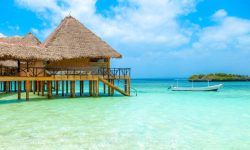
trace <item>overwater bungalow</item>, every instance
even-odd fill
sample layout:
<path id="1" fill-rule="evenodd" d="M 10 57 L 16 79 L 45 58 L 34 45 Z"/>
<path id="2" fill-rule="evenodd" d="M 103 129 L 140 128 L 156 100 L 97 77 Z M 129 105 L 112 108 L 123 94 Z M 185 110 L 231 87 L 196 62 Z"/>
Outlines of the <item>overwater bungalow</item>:
<path id="1" fill-rule="evenodd" d="M 99 96 L 99 94 L 113 96 L 115 90 L 125 96 L 130 96 L 130 68 L 111 68 L 110 61 L 111 58 L 120 58 L 123 56 L 115 50 L 95 34 L 88 29 L 81 23 L 71 16 L 68 16 L 63 19 L 59 25 L 42 44 L 32 33 L 28 33 L 26 36 L 20 37 L 8 37 L 0 38 L 0 90 L 4 93 L 17 92 L 18 99 L 21 99 L 21 93 L 26 91 L 26 100 L 29 100 L 29 96 L 30 92 L 50 98 L 54 95 L 59 96 L 59 95 L 64 96 L 76 97 L 76 92 L 78 92 L 80 96 Z M 87 84 L 89 88 L 84 88 Z M 117 81 L 120 85 L 116 85 Z M 79 88 L 79 92 L 75 90 Z"/>

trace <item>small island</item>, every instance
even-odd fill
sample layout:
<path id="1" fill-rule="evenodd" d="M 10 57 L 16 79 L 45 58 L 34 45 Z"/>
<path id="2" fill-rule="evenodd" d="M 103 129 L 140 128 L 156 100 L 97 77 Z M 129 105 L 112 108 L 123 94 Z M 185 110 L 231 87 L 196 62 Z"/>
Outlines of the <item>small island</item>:
<path id="1" fill-rule="evenodd" d="M 214 82 L 217 81 L 250 81 L 250 77 L 248 76 L 233 74 L 217 73 L 213 74 L 205 74 L 193 75 L 188 78 L 189 81 L 199 82 L 210 81 Z"/>

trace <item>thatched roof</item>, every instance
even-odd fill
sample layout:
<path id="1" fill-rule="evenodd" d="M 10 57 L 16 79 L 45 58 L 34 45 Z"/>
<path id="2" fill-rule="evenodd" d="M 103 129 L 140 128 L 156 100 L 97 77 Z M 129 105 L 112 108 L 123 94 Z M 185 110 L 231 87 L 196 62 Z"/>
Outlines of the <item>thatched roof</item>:
<path id="1" fill-rule="evenodd" d="M 110 46 L 104 41 L 88 29 L 76 19 L 70 16 L 68 16 L 63 20 L 53 33 L 46 39 L 44 43 L 45 47 L 46 47 L 55 51 L 58 51 L 62 57 L 67 59 L 76 58 L 121 58 L 121 54 L 117 52 Z"/>
<path id="2" fill-rule="evenodd" d="M 37 46 L 30 46 L 19 44 L 12 44 L 8 43 L 0 42 L 0 59 L 3 60 L 58 60 L 62 58 L 59 55 L 53 51 L 49 50 L 49 49 Z"/>
<path id="3" fill-rule="evenodd" d="M 30 32 L 25 36 L 18 36 L 8 37 L 4 37 L 0 38 L 0 42 L 8 43 L 13 44 L 25 45 L 30 46 L 42 46 L 41 42 Z"/>
<path id="4" fill-rule="evenodd" d="M 33 60 L 31 59 L 40 60 L 58 60 L 62 58 L 54 51 L 48 49 L 44 47 L 41 43 L 32 33 L 28 33 L 26 36 L 22 37 L 21 36 L 7 37 L 0 38 L 0 59 L 3 60 Z M 6 64 L 10 64 L 8 61 Z"/>

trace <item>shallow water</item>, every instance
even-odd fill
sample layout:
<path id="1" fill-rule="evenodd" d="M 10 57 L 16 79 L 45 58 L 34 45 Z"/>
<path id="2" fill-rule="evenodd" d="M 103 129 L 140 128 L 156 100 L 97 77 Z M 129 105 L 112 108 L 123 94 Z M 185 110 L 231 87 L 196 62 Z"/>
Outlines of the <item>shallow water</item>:
<path id="1" fill-rule="evenodd" d="M 239 150 L 250 150 L 250 82 L 235 82 L 225 83 L 225 87 L 220 92 L 174 92 L 167 90 L 168 86 L 174 84 L 174 80 L 133 80 L 132 86 L 138 90 L 138 96 L 125 97 L 121 96 L 111 97 L 89 98 L 88 97 L 71 99 L 65 98 L 58 98 L 50 100 L 35 96 L 31 94 L 32 100 L 28 102 L 22 101 L 16 101 L 16 95 L 4 96 L 0 96 L 0 149 L 19 149 L 23 150 L 32 149 L 101 149 L 115 150 L 142 149 L 164 150 L 168 149 L 173 150 Z M 184 81 L 180 81 L 180 84 L 187 86 L 191 84 Z M 194 83 L 198 86 L 206 85 L 206 83 Z"/>

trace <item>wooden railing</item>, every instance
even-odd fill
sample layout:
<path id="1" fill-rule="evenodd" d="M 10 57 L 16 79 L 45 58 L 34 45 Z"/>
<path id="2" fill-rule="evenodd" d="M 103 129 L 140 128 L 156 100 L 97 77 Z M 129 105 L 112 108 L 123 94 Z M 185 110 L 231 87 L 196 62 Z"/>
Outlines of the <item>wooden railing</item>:
<path id="1" fill-rule="evenodd" d="M 19 76 L 19 72 L 22 76 L 30 76 L 34 77 L 43 76 L 85 76 L 96 75 L 101 76 L 105 78 L 120 78 L 128 76 L 130 77 L 131 68 L 96 68 L 95 69 L 91 68 L 80 69 L 60 68 L 50 68 L 36 67 L 22 68 L 21 70 L 17 70 L 19 69 L 15 67 L 0 67 L 0 76 Z"/>

